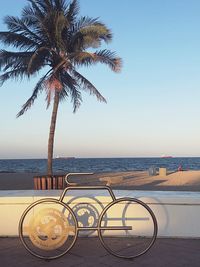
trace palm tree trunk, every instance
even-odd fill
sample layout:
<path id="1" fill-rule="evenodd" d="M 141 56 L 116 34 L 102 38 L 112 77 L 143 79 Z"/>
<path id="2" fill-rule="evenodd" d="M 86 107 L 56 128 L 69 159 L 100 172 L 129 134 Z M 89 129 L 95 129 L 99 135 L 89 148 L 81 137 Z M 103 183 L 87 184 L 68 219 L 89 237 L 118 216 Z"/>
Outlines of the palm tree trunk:
<path id="1" fill-rule="evenodd" d="M 53 157 L 54 139 L 56 123 L 58 109 L 59 103 L 59 92 L 55 91 L 54 101 L 52 113 L 51 120 L 49 135 L 48 146 L 48 154 L 47 169 L 47 173 L 48 175 L 52 175 L 53 173 L 52 165 Z"/>

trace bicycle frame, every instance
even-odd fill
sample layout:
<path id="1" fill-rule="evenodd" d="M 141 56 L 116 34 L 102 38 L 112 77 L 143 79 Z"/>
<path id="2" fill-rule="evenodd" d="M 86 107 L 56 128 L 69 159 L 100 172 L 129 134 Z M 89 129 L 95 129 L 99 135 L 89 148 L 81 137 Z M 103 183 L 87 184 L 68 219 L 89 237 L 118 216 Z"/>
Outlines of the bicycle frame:
<path id="1" fill-rule="evenodd" d="M 74 183 L 69 182 L 68 177 L 74 175 L 91 175 L 94 173 L 68 173 L 65 178 L 66 183 L 68 186 L 63 191 L 59 199 L 60 202 L 67 204 L 68 203 L 63 202 L 63 200 L 67 192 L 67 191 L 74 190 L 107 190 L 110 195 L 112 199 L 111 203 L 116 200 L 116 198 L 110 186 L 84 186 L 74 185 Z M 101 227 L 97 226 L 99 227 L 77 227 L 77 230 L 80 231 L 94 230 L 98 231 L 100 227 L 101 230 L 132 230 L 132 227 L 127 226 L 119 227 L 113 227 L 115 226 L 109 227 Z"/>
<path id="2" fill-rule="evenodd" d="M 105 249 L 111 254 L 120 258 L 128 259 L 132 259 L 142 255 L 147 252 L 154 243 L 156 239 L 158 229 L 157 224 L 156 218 L 154 214 L 150 208 L 144 203 L 140 200 L 133 198 L 127 198 L 129 197 L 115 199 L 116 198 L 110 186 L 85 186 L 77 185 L 69 181 L 69 176 L 74 175 L 90 175 L 94 173 L 68 173 L 65 178 L 67 186 L 62 192 L 60 196 L 59 200 L 50 198 L 41 199 L 31 204 L 24 212 L 21 217 L 19 224 L 19 235 L 22 242 L 26 249 L 33 255 L 42 259 L 55 259 L 62 256 L 70 250 L 74 245 L 77 239 L 79 231 L 97 231 L 97 235 Z M 73 241 L 69 247 L 63 252 L 55 256 L 43 256 L 40 254 L 34 252 L 26 243 L 24 239 L 23 227 L 25 227 L 24 222 L 26 216 L 32 208 L 44 203 L 57 204 L 62 206 L 62 211 L 63 215 L 67 209 L 73 218 L 74 222 L 74 237 Z M 152 220 L 153 226 L 153 230 L 151 234 L 150 241 L 148 245 L 142 251 L 130 256 L 125 256 L 111 249 L 106 243 L 104 239 L 102 231 L 109 230 L 115 231 L 120 230 L 128 231 L 129 230 L 133 230 L 132 226 L 127 226 L 123 224 L 120 226 L 113 226 L 101 225 L 102 221 L 105 221 L 104 217 L 106 213 L 110 208 L 116 204 L 120 204 L 124 202 L 128 205 L 132 204 L 140 206 L 149 214 L 141 220 L 149 220 L 148 215 Z M 95 227 L 93 226 L 79 226 L 77 218 L 75 212 L 73 208 L 69 207 L 69 202 L 65 204 L 64 200 L 66 193 L 71 190 L 82 190 L 80 191 L 89 190 L 106 190 L 111 198 L 111 201 L 104 207 L 102 209 Z M 120 218 L 121 219 L 125 218 L 123 214 Z M 37 229 L 35 234 L 39 235 L 39 233 L 37 234 Z M 137 234 L 134 234 L 136 237 L 137 239 Z M 32 245 L 35 245 L 34 241 Z"/>

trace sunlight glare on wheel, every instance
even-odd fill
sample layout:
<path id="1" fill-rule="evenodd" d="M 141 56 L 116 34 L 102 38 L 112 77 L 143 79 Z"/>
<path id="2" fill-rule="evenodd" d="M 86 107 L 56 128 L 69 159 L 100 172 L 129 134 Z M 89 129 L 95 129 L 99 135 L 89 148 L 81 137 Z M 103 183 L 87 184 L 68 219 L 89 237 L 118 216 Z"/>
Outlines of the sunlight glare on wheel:
<path id="1" fill-rule="evenodd" d="M 38 204 L 29 209 L 25 215 L 24 219 L 22 223 L 22 238 L 24 242 L 27 249 L 31 252 L 36 254 L 42 257 L 55 257 L 61 253 L 61 254 L 68 250 L 71 246 L 74 241 L 76 233 L 76 225 L 74 217 L 72 213 L 63 205 L 57 202 L 44 201 L 44 202 Z M 68 220 L 70 216 L 70 221 Z"/>

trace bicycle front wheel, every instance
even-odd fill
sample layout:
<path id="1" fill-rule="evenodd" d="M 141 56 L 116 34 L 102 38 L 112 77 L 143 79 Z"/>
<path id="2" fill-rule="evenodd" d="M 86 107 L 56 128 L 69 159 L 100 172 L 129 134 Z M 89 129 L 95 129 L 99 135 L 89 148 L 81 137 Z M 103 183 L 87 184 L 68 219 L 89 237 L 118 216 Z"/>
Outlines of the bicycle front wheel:
<path id="1" fill-rule="evenodd" d="M 154 214 L 148 205 L 137 199 L 131 198 L 122 198 L 116 200 L 112 202 L 103 210 L 99 220 L 98 229 L 98 233 L 100 240 L 102 244 L 108 252 L 118 257 L 128 259 L 132 259 L 141 255 L 148 251 L 154 243 L 156 239 L 158 227 L 156 218 Z"/>
<path id="2" fill-rule="evenodd" d="M 73 212 L 67 205 L 54 199 L 44 199 L 36 202 L 29 206 L 23 213 L 19 223 L 19 236 L 23 244 L 28 251 L 33 255 L 39 258 L 46 259 L 54 259 L 59 257 L 65 254 L 71 249 L 75 242 L 77 238 L 77 221 Z"/>

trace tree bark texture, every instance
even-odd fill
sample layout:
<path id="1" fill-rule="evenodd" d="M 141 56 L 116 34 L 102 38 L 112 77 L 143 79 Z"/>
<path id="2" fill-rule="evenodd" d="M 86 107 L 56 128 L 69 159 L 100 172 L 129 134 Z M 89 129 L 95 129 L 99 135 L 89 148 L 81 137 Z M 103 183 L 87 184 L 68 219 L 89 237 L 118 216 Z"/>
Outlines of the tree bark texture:
<path id="1" fill-rule="evenodd" d="M 47 170 L 47 174 L 51 176 L 52 176 L 53 172 L 52 164 L 53 158 L 54 139 L 55 133 L 56 122 L 58 110 L 59 102 L 59 92 L 55 91 L 54 101 L 52 113 L 51 120 L 49 135 L 48 144 L 48 153 Z"/>

